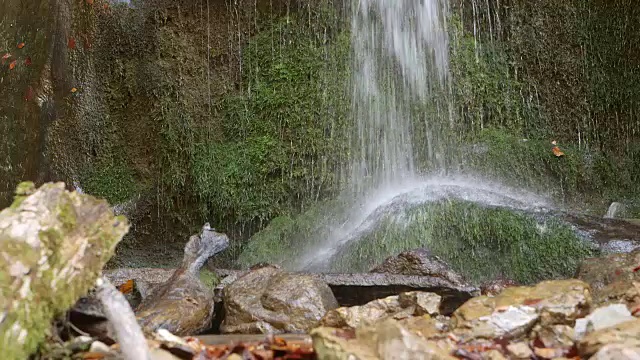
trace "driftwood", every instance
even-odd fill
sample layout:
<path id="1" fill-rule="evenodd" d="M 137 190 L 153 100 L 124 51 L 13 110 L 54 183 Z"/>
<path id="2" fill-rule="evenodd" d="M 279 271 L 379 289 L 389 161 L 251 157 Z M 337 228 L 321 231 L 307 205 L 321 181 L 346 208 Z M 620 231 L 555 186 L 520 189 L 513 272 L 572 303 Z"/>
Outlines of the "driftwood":
<path id="1" fill-rule="evenodd" d="M 66 191 L 63 183 L 46 184 L 37 189 L 32 182 L 18 185 L 16 200 L 10 207 L 0 212 L 0 347 L 3 359 L 26 359 L 41 343 L 53 317 L 71 307 L 75 301 L 93 286 L 104 265 L 112 255 L 117 244 L 128 230 L 129 225 L 124 217 L 115 217 L 108 203 L 90 196 Z"/>
<path id="2" fill-rule="evenodd" d="M 150 360 L 151 356 L 147 345 L 147 341 L 143 334 L 141 327 L 137 322 L 133 311 L 121 292 L 120 292 L 106 279 L 101 277 L 96 282 L 96 295 L 103 306 L 105 315 L 115 330 L 116 336 L 119 343 L 121 352 L 125 360 Z"/>

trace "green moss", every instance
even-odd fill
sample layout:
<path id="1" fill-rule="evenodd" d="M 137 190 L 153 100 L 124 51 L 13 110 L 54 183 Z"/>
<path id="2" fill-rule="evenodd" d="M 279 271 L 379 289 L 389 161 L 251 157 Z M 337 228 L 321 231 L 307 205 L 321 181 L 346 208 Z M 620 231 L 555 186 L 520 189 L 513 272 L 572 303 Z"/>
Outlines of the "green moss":
<path id="1" fill-rule="evenodd" d="M 130 199 L 141 190 L 136 180 L 134 171 L 123 161 L 105 159 L 86 168 L 84 172 L 81 174 L 80 181 L 85 192 L 92 195 L 105 198 L 111 204 L 116 204 L 124 202 Z"/>
<path id="2" fill-rule="evenodd" d="M 558 144 L 565 155 L 557 158 L 553 153 L 551 141 L 547 139 L 530 138 L 514 135 L 508 129 L 486 129 L 467 139 L 465 161 L 463 165 L 467 171 L 471 171 L 500 180 L 513 186 L 532 189 L 551 195 L 557 200 L 569 203 L 581 203 L 582 208 L 588 205 L 594 206 L 598 213 L 603 213 L 610 202 L 629 198 L 628 202 L 631 206 L 634 198 L 633 193 L 638 193 L 632 180 L 638 170 L 632 163 L 615 158 L 602 152 L 581 148 L 572 144 Z M 590 199 L 585 200 L 583 194 L 590 194 Z"/>
<path id="3" fill-rule="evenodd" d="M 281 216 L 274 219 L 263 229 L 251 237 L 238 257 L 237 262 L 243 268 L 249 267 L 257 263 L 264 262 L 288 266 L 294 264 L 298 256 L 304 253 L 313 242 L 318 240 L 318 236 L 322 234 L 328 234 L 332 225 L 346 221 L 346 203 L 340 200 L 318 202 L 296 216 Z"/>
<path id="4" fill-rule="evenodd" d="M 192 148 L 191 165 L 191 176 L 194 180 L 195 191 L 204 206 L 205 212 L 217 217 L 231 219 L 243 223 L 267 221 L 277 216 L 289 213 L 309 202 L 337 193 L 340 185 L 337 171 L 341 166 L 346 150 L 347 117 L 346 88 L 349 41 L 347 33 L 335 33 L 328 40 L 315 31 L 306 20 L 293 15 L 268 24 L 244 48 L 244 65 L 250 75 L 242 86 L 248 90 L 245 94 L 227 94 L 220 100 L 221 115 L 221 131 L 215 138 L 197 144 Z"/>
<path id="5" fill-rule="evenodd" d="M 216 273 L 213 272 L 206 269 L 202 269 L 199 274 L 199 278 L 202 283 L 207 287 L 212 289 L 214 288 L 219 284 L 220 280 Z"/>
<path id="6" fill-rule="evenodd" d="M 569 226 L 552 218 L 537 219 L 532 215 L 502 208 L 486 208 L 476 204 L 457 201 L 450 201 L 407 208 L 382 218 L 376 227 L 358 241 L 350 243 L 342 248 L 332 261 L 334 271 L 366 271 L 386 258 L 403 251 L 422 247 L 426 247 L 474 283 L 502 276 L 527 284 L 546 279 L 568 277 L 572 276 L 580 261 L 595 254 L 595 250 L 579 239 Z"/>

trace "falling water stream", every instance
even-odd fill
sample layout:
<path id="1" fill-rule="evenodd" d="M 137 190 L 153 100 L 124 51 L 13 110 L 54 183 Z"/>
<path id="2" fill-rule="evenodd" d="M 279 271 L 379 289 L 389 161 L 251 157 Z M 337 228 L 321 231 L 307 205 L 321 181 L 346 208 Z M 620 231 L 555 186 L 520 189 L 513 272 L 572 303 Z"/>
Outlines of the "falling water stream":
<path id="1" fill-rule="evenodd" d="M 447 89 L 449 79 L 448 38 L 446 19 L 448 12 L 447 0 L 413 0 L 353 0 L 352 5 L 352 45 L 354 54 L 352 88 L 352 112 L 355 128 L 350 171 L 348 196 L 354 200 L 346 220 L 335 224 L 327 234 L 317 234 L 310 246 L 296 263 L 295 268 L 316 271 L 327 271 L 332 256 L 347 242 L 354 241 L 375 228 L 377 221 L 387 212 L 394 211 L 396 205 L 407 201 L 423 203 L 455 198 L 487 205 L 524 209 L 543 208 L 549 205 L 546 199 L 530 193 L 525 194 L 496 184 L 469 177 L 445 177 L 437 167 L 426 174 L 417 169 L 415 160 L 417 148 L 412 142 L 414 129 L 420 121 L 427 122 L 420 127 L 427 129 L 426 157 L 436 164 L 445 154 L 439 154 L 440 149 L 430 143 L 442 135 L 436 129 L 441 129 L 440 123 L 447 123 L 451 120 L 443 116 L 428 118 L 415 109 L 415 103 L 424 103 L 437 92 L 433 89 Z"/>

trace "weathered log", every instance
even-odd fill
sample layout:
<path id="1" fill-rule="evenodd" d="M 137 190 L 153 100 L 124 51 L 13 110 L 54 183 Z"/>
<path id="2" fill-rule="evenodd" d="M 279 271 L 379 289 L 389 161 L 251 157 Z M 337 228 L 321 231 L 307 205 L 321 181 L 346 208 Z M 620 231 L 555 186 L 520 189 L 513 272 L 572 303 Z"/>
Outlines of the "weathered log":
<path id="1" fill-rule="evenodd" d="M 26 359 L 41 343 L 53 317 L 71 307 L 75 301 L 93 286 L 104 265 L 113 254 L 116 246 L 129 228 L 126 218 L 114 216 L 108 203 L 90 196 L 66 191 L 63 183 L 48 183 L 36 189 L 34 183 L 26 182 L 18 186 L 16 199 L 10 207 L 0 212 L 0 347 L 3 359 Z"/>
<path id="2" fill-rule="evenodd" d="M 96 296 L 103 305 L 105 316 L 113 326 L 124 359 L 129 360 L 150 360 L 151 358 L 145 337 L 140 326 L 137 322 L 134 313 L 125 297 L 106 279 L 102 277 L 96 281 Z"/>

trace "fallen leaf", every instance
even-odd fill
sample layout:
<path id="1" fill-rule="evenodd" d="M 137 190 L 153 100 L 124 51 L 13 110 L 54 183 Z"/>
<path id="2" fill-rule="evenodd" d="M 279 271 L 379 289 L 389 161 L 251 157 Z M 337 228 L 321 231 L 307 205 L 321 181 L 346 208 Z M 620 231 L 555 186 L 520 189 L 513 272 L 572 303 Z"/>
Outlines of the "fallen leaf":
<path id="1" fill-rule="evenodd" d="M 25 44 L 24 42 L 20 42 L 17 46 L 18 49 L 22 49 L 25 45 Z"/>
<path id="2" fill-rule="evenodd" d="M 6 59 L 5 60 L 11 57 L 12 55 L 9 53 L 7 53 L 3 55 L 2 59 Z"/>
<path id="3" fill-rule="evenodd" d="M 556 157 L 560 157 L 565 155 L 564 152 L 561 151 L 558 146 L 554 146 L 552 150 L 553 152 Z"/>
<path id="4" fill-rule="evenodd" d="M 93 5 L 94 4 L 94 0 L 86 0 L 86 3 L 90 5 Z"/>
<path id="5" fill-rule="evenodd" d="M 15 68 L 16 64 L 16 60 L 13 60 L 9 65 L 9 69 L 11 70 Z"/>
<path id="6" fill-rule="evenodd" d="M 27 56 L 24 61 L 24 63 L 26 66 L 30 66 L 32 64 L 32 60 L 31 60 L 30 56 Z"/>
<path id="7" fill-rule="evenodd" d="M 640 269 L 640 265 L 638 266 L 635 267 L 635 269 L 634 267 L 632 271 L 635 272 L 639 271 Z"/>
<path id="8" fill-rule="evenodd" d="M 118 290 L 122 293 L 124 294 L 128 294 L 132 292 L 134 287 L 135 283 L 133 279 L 129 279 L 131 280 L 128 280 L 124 283 L 118 286 Z M 78 90 L 75 88 L 74 88 L 70 91 L 75 92 Z"/>
<path id="9" fill-rule="evenodd" d="M 77 92 L 77 88 L 73 87 L 71 90 L 71 93 L 73 93 Z"/>
<path id="10" fill-rule="evenodd" d="M 68 48 L 71 49 L 75 49 L 76 47 L 76 42 L 74 38 L 72 37 L 71 36 L 68 40 Z"/>

